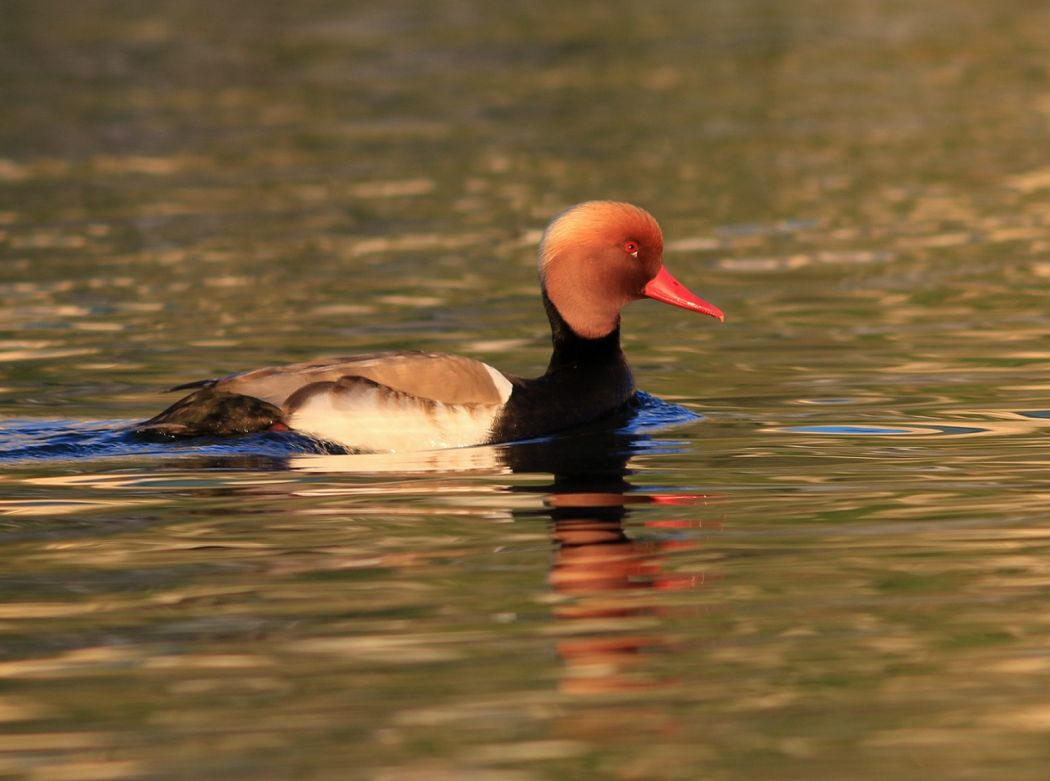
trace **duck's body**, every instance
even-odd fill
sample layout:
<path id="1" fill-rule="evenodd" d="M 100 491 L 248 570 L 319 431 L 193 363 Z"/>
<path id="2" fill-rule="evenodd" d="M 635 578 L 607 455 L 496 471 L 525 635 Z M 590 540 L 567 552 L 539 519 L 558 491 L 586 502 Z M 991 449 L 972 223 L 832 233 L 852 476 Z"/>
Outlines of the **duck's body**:
<path id="1" fill-rule="evenodd" d="M 662 236 L 654 219 L 638 207 L 612 202 L 587 202 L 562 213 L 548 228 L 541 244 L 541 280 L 553 338 L 553 354 L 546 372 L 536 379 L 521 379 L 476 360 L 453 355 L 418 352 L 393 352 L 327 359 L 255 370 L 181 386 L 195 391 L 136 429 L 141 433 L 175 437 L 234 434 L 287 428 L 355 450 L 372 451 L 422 450 L 515 441 L 546 435 L 594 420 L 620 408 L 634 397 L 635 385 L 619 341 L 619 309 L 632 299 L 650 297 L 722 319 L 722 312 L 687 291 L 662 268 Z"/>

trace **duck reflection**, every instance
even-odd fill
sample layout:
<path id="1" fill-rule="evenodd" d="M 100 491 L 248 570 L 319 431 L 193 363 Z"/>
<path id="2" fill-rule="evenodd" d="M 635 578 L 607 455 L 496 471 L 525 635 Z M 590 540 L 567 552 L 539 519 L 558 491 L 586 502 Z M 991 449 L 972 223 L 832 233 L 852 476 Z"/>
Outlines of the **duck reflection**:
<path id="1" fill-rule="evenodd" d="M 702 587 L 704 574 L 674 572 L 669 558 L 672 552 L 697 546 L 694 539 L 660 539 L 632 539 L 624 526 L 631 513 L 643 505 L 664 504 L 693 505 L 706 503 L 708 496 L 673 494 L 649 495 L 637 491 L 629 482 L 628 459 L 644 447 L 649 438 L 630 431 L 630 420 L 621 420 L 619 426 L 611 425 L 554 441 L 519 445 L 505 451 L 507 465 L 515 472 L 550 472 L 553 483 L 514 490 L 543 491 L 555 550 L 549 578 L 553 590 L 563 598 L 552 611 L 560 624 L 555 649 L 566 666 L 560 684 L 564 692 L 584 694 L 673 685 L 674 681 L 647 672 L 652 655 L 673 650 L 673 643 L 659 629 L 668 611 L 667 600 L 653 592 Z M 677 520 L 649 519 L 642 524 L 653 529 L 718 526 L 700 519 Z"/>
<path id="2" fill-rule="evenodd" d="M 677 571 L 671 554 L 697 546 L 695 532 L 674 534 L 675 530 L 721 528 L 716 522 L 695 517 L 653 517 L 653 507 L 680 505 L 705 506 L 714 496 L 690 494 L 646 493 L 631 483 L 630 458 L 654 449 L 656 442 L 640 430 L 637 410 L 627 410 L 617 416 L 555 438 L 495 447 L 460 449 L 401 454 L 312 455 L 292 459 L 293 468 L 318 472 L 395 473 L 402 477 L 435 472 L 454 482 L 465 474 L 506 474 L 551 475 L 550 483 L 503 485 L 501 491 L 543 495 L 543 506 L 507 510 L 508 515 L 524 522 L 547 519 L 554 548 L 549 581 L 555 596 L 555 649 L 564 663 L 561 690 L 572 693 L 593 693 L 670 685 L 674 681 L 649 672 L 655 654 L 673 651 L 673 643 L 660 629 L 673 609 L 667 591 L 704 587 L 704 573 Z M 629 533 L 631 514 L 637 514 L 646 532 L 640 540 Z"/>

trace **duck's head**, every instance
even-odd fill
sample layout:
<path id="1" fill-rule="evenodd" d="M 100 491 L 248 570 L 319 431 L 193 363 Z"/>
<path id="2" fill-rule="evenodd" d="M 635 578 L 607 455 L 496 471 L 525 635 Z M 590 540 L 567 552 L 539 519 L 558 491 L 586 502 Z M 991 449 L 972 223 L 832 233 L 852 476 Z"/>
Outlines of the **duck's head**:
<path id="1" fill-rule="evenodd" d="M 694 294 L 678 282 L 662 265 L 663 237 L 658 223 L 648 212 L 631 204 L 609 201 L 590 201 L 571 207 L 556 217 L 544 232 L 539 251 L 541 281 L 544 291 L 562 318 L 575 333 L 586 338 L 601 338 L 617 328 L 621 308 L 629 302 L 643 298 L 649 298 L 724 320 L 722 311 Z"/>

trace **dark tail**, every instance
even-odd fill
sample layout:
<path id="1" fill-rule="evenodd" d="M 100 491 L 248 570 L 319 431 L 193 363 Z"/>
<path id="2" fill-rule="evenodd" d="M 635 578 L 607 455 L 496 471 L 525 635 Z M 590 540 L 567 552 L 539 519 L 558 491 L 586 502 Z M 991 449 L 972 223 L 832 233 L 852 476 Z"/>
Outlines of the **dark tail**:
<path id="1" fill-rule="evenodd" d="M 253 397 L 216 390 L 211 387 L 205 387 L 181 399 L 156 416 L 135 426 L 134 430 L 137 434 L 160 438 L 178 438 L 210 435 L 221 436 L 252 433 L 285 427 L 284 415 L 281 409 L 272 404 Z"/>

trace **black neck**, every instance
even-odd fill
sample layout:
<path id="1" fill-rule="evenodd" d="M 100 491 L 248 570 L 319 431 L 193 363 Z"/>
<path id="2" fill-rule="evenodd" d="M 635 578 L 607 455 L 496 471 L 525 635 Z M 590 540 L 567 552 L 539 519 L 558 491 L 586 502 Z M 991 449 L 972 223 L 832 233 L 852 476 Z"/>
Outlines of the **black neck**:
<path id="1" fill-rule="evenodd" d="M 623 356 L 620 344 L 620 328 L 618 319 L 615 328 L 604 336 L 595 338 L 585 338 L 576 333 L 567 323 L 552 302 L 544 290 L 543 300 L 550 322 L 552 334 L 553 352 L 545 375 L 604 364 L 619 364 L 623 362 Z"/>
<path id="2" fill-rule="evenodd" d="M 540 378 L 517 381 L 513 392 L 491 433 L 491 442 L 514 441 L 549 434 L 592 421 L 623 407 L 634 395 L 633 377 L 620 348 L 619 325 L 606 335 L 595 339 L 585 338 L 574 332 L 554 306 L 544 291 L 543 298 L 551 324 L 553 351 L 547 370 Z"/>

